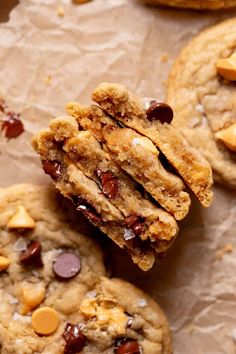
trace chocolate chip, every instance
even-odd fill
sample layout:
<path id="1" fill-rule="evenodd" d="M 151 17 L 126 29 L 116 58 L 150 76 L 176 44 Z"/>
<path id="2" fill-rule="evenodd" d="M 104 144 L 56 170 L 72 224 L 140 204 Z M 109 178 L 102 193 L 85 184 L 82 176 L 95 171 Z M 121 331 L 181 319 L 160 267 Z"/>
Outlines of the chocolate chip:
<path id="1" fill-rule="evenodd" d="M 135 224 L 138 222 L 138 217 L 135 215 L 131 215 L 125 218 L 125 224 L 130 228 Z"/>
<path id="2" fill-rule="evenodd" d="M 101 179 L 102 185 L 102 191 L 104 195 L 111 199 L 115 199 L 117 197 L 119 189 L 118 180 L 118 178 L 114 176 L 112 172 L 110 171 L 103 172 L 99 169 L 97 169 L 97 174 L 100 179 Z"/>
<path id="3" fill-rule="evenodd" d="M 57 276 L 59 278 L 62 280 L 66 280 L 70 279 L 74 277 L 79 273 L 81 269 L 81 265 L 80 258 L 76 255 L 70 252 L 66 252 L 59 255 L 53 264 L 53 268 L 54 272 Z"/>
<path id="4" fill-rule="evenodd" d="M 42 267 L 43 265 L 41 257 L 41 245 L 38 241 L 34 241 L 32 242 L 31 242 L 25 251 L 23 251 L 20 257 L 20 262 L 24 264 L 25 265 L 30 265 L 36 267 Z"/>
<path id="5" fill-rule="evenodd" d="M 116 354 L 142 354 L 142 349 L 137 340 L 135 340 L 127 338 L 121 338 L 117 340 L 115 345 L 114 352 Z"/>
<path id="6" fill-rule="evenodd" d="M 162 123 L 168 123 L 170 124 L 173 118 L 173 112 L 172 108 L 168 105 L 164 103 L 156 102 L 149 107 L 146 112 L 147 119 L 150 121 L 154 121 L 157 120 L 161 122 Z"/>
<path id="7" fill-rule="evenodd" d="M 140 222 L 136 224 L 132 227 L 132 229 L 135 235 L 137 235 L 137 236 L 141 234 L 143 229 L 143 226 Z"/>
<path id="8" fill-rule="evenodd" d="M 42 160 L 42 166 L 44 170 L 44 172 L 50 176 L 53 180 L 57 180 L 61 177 L 62 173 L 62 168 L 61 163 L 55 160 L 55 161 Z"/>
<path id="9" fill-rule="evenodd" d="M 79 326 L 80 325 L 70 324 L 72 323 L 67 323 L 64 331 L 63 335 L 62 335 L 66 342 L 66 345 L 64 350 L 64 354 L 74 354 L 78 353 L 82 351 L 86 343 L 86 338 L 84 334 L 82 332 Z"/>
<path id="10" fill-rule="evenodd" d="M 132 230 L 135 235 L 138 236 L 142 233 L 143 229 L 143 219 L 135 215 L 131 215 L 127 217 L 126 217 L 124 222 L 128 227 L 128 228 Z"/>
<path id="11" fill-rule="evenodd" d="M 96 211 L 87 201 L 80 197 L 72 197 L 72 199 L 74 203 L 77 207 L 76 210 L 81 211 L 86 218 L 92 223 L 96 225 L 98 225 L 102 223 L 102 219 L 101 217 Z"/>
<path id="12" fill-rule="evenodd" d="M 15 138 L 17 137 L 24 132 L 24 127 L 22 122 L 19 118 L 19 116 L 18 114 L 10 113 L 11 112 L 7 113 L 7 117 L 4 118 L 2 123 L 1 130 L 4 131 L 5 135 L 8 139 Z"/>

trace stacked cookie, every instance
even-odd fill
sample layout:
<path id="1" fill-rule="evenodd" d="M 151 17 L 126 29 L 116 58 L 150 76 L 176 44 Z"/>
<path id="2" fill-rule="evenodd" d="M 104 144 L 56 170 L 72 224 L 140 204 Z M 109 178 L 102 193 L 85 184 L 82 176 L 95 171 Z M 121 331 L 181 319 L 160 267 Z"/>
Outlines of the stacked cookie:
<path id="1" fill-rule="evenodd" d="M 156 303 L 145 294 L 130 284 L 118 279 L 108 279 L 103 265 L 102 254 L 95 242 L 72 229 L 68 221 L 68 216 L 63 212 L 57 194 L 47 187 L 27 185 L 18 185 L 5 189 L 0 189 L 0 331 L 0 353 L 5 354 L 13 353 L 24 354 L 76 354 L 81 352 L 89 354 L 105 353 L 110 354 L 144 353 L 155 354 L 172 354 L 171 337 L 166 317 Z"/>
<path id="2" fill-rule="evenodd" d="M 171 108 L 163 103 L 152 102 L 149 108 L 145 108 L 143 101 L 131 93 L 123 86 L 116 84 L 103 83 L 92 93 L 92 98 L 100 106 L 94 105 L 83 107 L 75 103 L 69 103 L 66 108 L 70 116 L 66 118 L 58 118 L 51 121 L 49 128 L 36 135 L 33 140 L 33 147 L 40 154 L 44 171 L 52 177 L 56 186 L 63 195 L 71 199 L 76 206 L 91 222 L 105 233 L 117 244 L 121 247 L 127 249 L 133 260 L 141 269 L 146 270 L 150 269 L 154 262 L 155 255 L 165 252 L 173 242 L 178 232 L 177 220 L 181 220 L 187 215 L 190 205 L 190 197 L 186 189 L 186 184 L 191 189 L 202 205 L 206 207 L 210 205 L 212 198 L 212 175 L 210 166 L 202 156 L 186 142 L 184 138 L 170 124 L 173 117 Z"/>

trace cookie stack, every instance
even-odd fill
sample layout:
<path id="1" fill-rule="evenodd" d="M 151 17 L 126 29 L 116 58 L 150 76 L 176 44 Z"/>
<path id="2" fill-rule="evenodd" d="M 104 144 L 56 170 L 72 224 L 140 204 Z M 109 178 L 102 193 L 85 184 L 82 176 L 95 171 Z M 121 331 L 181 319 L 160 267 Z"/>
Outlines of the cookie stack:
<path id="1" fill-rule="evenodd" d="M 168 105 L 154 101 L 145 107 L 144 102 L 121 85 L 107 83 L 103 83 L 92 93 L 92 98 L 97 104 L 85 108 L 76 103 L 69 103 L 66 108 L 70 117 L 53 119 L 50 123 L 49 128 L 36 135 L 33 140 L 33 148 L 40 154 L 44 171 L 51 176 L 56 186 L 64 196 L 72 200 L 78 210 L 84 214 L 90 221 L 121 247 L 127 249 L 133 260 L 141 269 L 146 271 L 152 267 L 156 254 L 161 254 L 167 250 L 173 242 L 178 232 L 177 220 L 183 219 L 188 213 L 190 205 L 190 197 L 186 185 L 191 190 L 202 205 L 207 208 L 212 202 L 212 172 L 208 163 L 197 150 L 191 147 L 183 137 L 171 124 L 173 113 Z"/>
<path id="2" fill-rule="evenodd" d="M 24 184 L 0 190 L 0 299 L 0 353 L 5 354 L 15 353 L 22 354 L 76 354 L 81 352 L 89 354 L 108 353 L 125 354 L 129 353 L 172 354 L 171 335 L 166 317 L 157 304 L 144 293 L 125 281 L 107 278 L 101 251 L 94 241 L 71 228 L 67 214 L 63 212 L 61 203 L 56 192 L 47 187 Z"/>

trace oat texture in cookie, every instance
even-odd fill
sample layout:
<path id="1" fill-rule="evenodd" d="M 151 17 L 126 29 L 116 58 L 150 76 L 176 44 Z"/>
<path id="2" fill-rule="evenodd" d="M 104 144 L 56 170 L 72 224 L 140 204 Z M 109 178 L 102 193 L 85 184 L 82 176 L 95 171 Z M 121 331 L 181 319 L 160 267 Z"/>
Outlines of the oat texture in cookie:
<path id="1" fill-rule="evenodd" d="M 203 32 L 190 42 L 177 59 L 171 71 L 168 83 L 167 92 L 167 101 L 173 108 L 175 115 L 173 125 L 182 132 L 186 139 L 190 142 L 203 154 L 213 167 L 214 179 L 236 189 L 236 106 L 235 102 L 236 96 L 236 85 L 235 81 L 236 75 L 235 51 L 236 45 L 236 21 L 233 19 L 226 21 Z"/>
<path id="2" fill-rule="evenodd" d="M 231 8 L 236 6 L 236 0 L 145 0 L 146 4 L 153 5 L 157 5 L 157 4 L 176 7 L 187 8 L 200 10 L 209 9 L 214 10 L 227 8 Z"/>
<path id="3" fill-rule="evenodd" d="M 145 294 L 129 284 L 120 280 L 106 278 L 101 252 L 95 242 L 73 230 L 68 221 L 67 215 L 60 209 L 56 193 L 49 188 L 24 184 L 0 190 L 0 276 L 1 280 L 0 291 L 1 300 L 0 313 L 0 346 L 2 354 L 31 354 L 35 353 L 52 354 L 75 354 L 80 352 L 93 354 L 108 353 L 125 353 L 127 349 L 134 348 L 136 353 L 167 354 L 172 353 L 171 337 L 168 324 L 165 316 L 157 304 Z"/>

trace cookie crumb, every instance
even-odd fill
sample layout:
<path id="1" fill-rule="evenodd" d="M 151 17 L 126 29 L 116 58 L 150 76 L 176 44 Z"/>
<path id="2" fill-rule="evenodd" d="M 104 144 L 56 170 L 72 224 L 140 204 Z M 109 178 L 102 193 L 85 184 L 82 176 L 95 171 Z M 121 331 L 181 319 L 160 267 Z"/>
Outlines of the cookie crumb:
<path id="1" fill-rule="evenodd" d="M 63 7 L 61 6 L 59 7 L 58 7 L 57 11 L 57 15 L 60 17 L 64 17 L 65 13 L 65 11 Z"/>
<path id="2" fill-rule="evenodd" d="M 217 259 L 221 260 L 223 257 L 225 253 L 232 253 L 233 249 L 233 245 L 231 243 L 227 243 L 229 244 L 226 244 L 215 253 L 217 254 L 215 254 Z"/>
<path id="3" fill-rule="evenodd" d="M 169 54 L 167 53 L 163 53 L 160 57 L 160 62 L 165 63 L 169 61 Z"/>
<path id="4" fill-rule="evenodd" d="M 52 82 L 52 78 L 51 75 L 49 75 L 45 78 L 43 79 L 45 80 L 43 80 L 46 86 L 50 86 Z"/>

